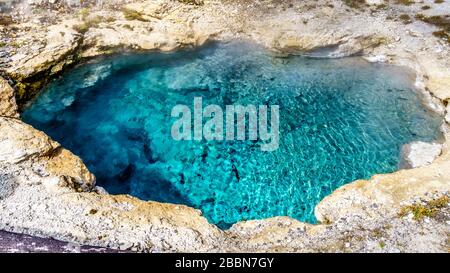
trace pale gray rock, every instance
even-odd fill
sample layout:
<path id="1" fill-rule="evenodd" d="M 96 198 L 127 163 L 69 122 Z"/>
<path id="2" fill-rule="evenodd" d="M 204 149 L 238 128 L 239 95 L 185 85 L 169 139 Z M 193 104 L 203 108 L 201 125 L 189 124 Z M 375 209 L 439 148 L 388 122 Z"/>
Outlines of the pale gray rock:
<path id="1" fill-rule="evenodd" d="M 415 168 L 425 166 L 430 164 L 441 154 L 442 150 L 442 144 L 434 143 L 430 143 L 418 141 L 419 142 L 414 142 L 407 144 L 402 147 L 400 167 L 405 169 L 410 168 Z"/>
<path id="2" fill-rule="evenodd" d="M 385 0 L 366 0 L 365 2 L 369 5 L 380 5 L 385 3 Z"/>
<path id="3" fill-rule="evenodd" d="M 446 111 L 445 120 L 449 125 L 450 123 L 450 103 L 448 106 L 447 104 Z"/>

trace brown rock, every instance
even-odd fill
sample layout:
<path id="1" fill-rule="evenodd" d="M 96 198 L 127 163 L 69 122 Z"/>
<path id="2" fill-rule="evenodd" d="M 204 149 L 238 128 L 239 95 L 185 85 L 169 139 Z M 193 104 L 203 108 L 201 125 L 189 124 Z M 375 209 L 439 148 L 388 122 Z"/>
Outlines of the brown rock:
<path id="1" fill-rule="evenodd" d="M 0 116 L 12 117 L 17 118 L 19 117 L 18 110 L 14 95 L 14 91 L 8 83 L 4 78 L 0 77 Z"/>

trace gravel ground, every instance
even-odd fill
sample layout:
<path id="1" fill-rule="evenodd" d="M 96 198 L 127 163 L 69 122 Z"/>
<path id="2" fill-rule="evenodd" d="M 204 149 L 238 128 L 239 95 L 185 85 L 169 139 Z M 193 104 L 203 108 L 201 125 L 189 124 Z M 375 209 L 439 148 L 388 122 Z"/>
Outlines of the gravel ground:
<path id="1" fill-rule="evenodd" d="M 0 253 L 115 253 L 119 251 L 106 248 L 102 248 L 87 246 L 82 246 L 70 243 L 68 243 L 52 239 L 48 239 L 19 234 L 0 231 Z"/>

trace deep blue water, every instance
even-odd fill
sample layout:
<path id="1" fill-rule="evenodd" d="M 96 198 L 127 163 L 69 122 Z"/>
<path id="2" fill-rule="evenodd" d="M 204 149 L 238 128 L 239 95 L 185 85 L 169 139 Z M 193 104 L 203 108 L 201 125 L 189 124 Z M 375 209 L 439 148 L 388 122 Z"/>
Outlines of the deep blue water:
<path id="1" fill-rule="evenodd" d="M 321 199 L 343 184 L 375 174 L 395 171 L 398 167 L 401 145 L 416 140 L 430 141 L 437 138 L 440 118 L 425 110 L 412 86 L 413 76 L 407 72 L 394 66 L 370 64 L 359 58 L 350 58 L 331 60 L 299 57 L 277 58 L 260 47 L 244 42 L 233 42 L 206 46 L 200 49 L 167 54 L 159 53 L 137 54 L 108 57 L 77 67 L 51 83 L 22 115 L 24 120 L 45 132 L 81 157 L 97 178 L 98 184 L 112 193 L 127 193 L 142 199 L 184 204 L 201 209 L 209 221 L 225 228 L 238 221 L 285 215 L 309 222 L 316 222 L 313 213 L 314 207 Z M 203 105 L 215 103 L 223 106 L 231 104 L 280 105 L 280 148 L 272 153 L 259 150 L 260 141 L 174 141 L 169 133 L 174 120 L 171 116 L 172 107 L 179 103 L 192 106 L 194 97 L 203 97 Z"/>

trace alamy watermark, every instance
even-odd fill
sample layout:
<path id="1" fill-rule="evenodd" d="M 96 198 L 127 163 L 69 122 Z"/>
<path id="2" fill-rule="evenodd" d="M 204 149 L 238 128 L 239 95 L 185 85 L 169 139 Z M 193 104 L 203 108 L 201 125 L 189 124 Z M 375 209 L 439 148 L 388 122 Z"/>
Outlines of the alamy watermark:
<path id="1" fill-rule="evenodd" d="M 221 141 L 225 140 L 230 141 L 238 140 L 239 141 L 250 140 L 254 141 L 261 140 L 262 142 L 260 147 L 262 151 L 276 151 L 279 147 L 279 105 L 270 105 L 270 128 L 268 125 L 269 106 L 265 105 L 261 105 L 257 106 L 253 105 L 226 105 L 225 111 L 218 105 L 208 105 L 203 108 L 202 97 L 195 97 L 193 104 L 193 115 L 190 107 L 186 105 L 177 105 L 172 109 L 171 116 L 178 119 L 172 124 L 171 133 L 173 139 L 179 141 L 185 141 L 194 140 L 199 141 L 203 140 L 212 141 Z"/>

